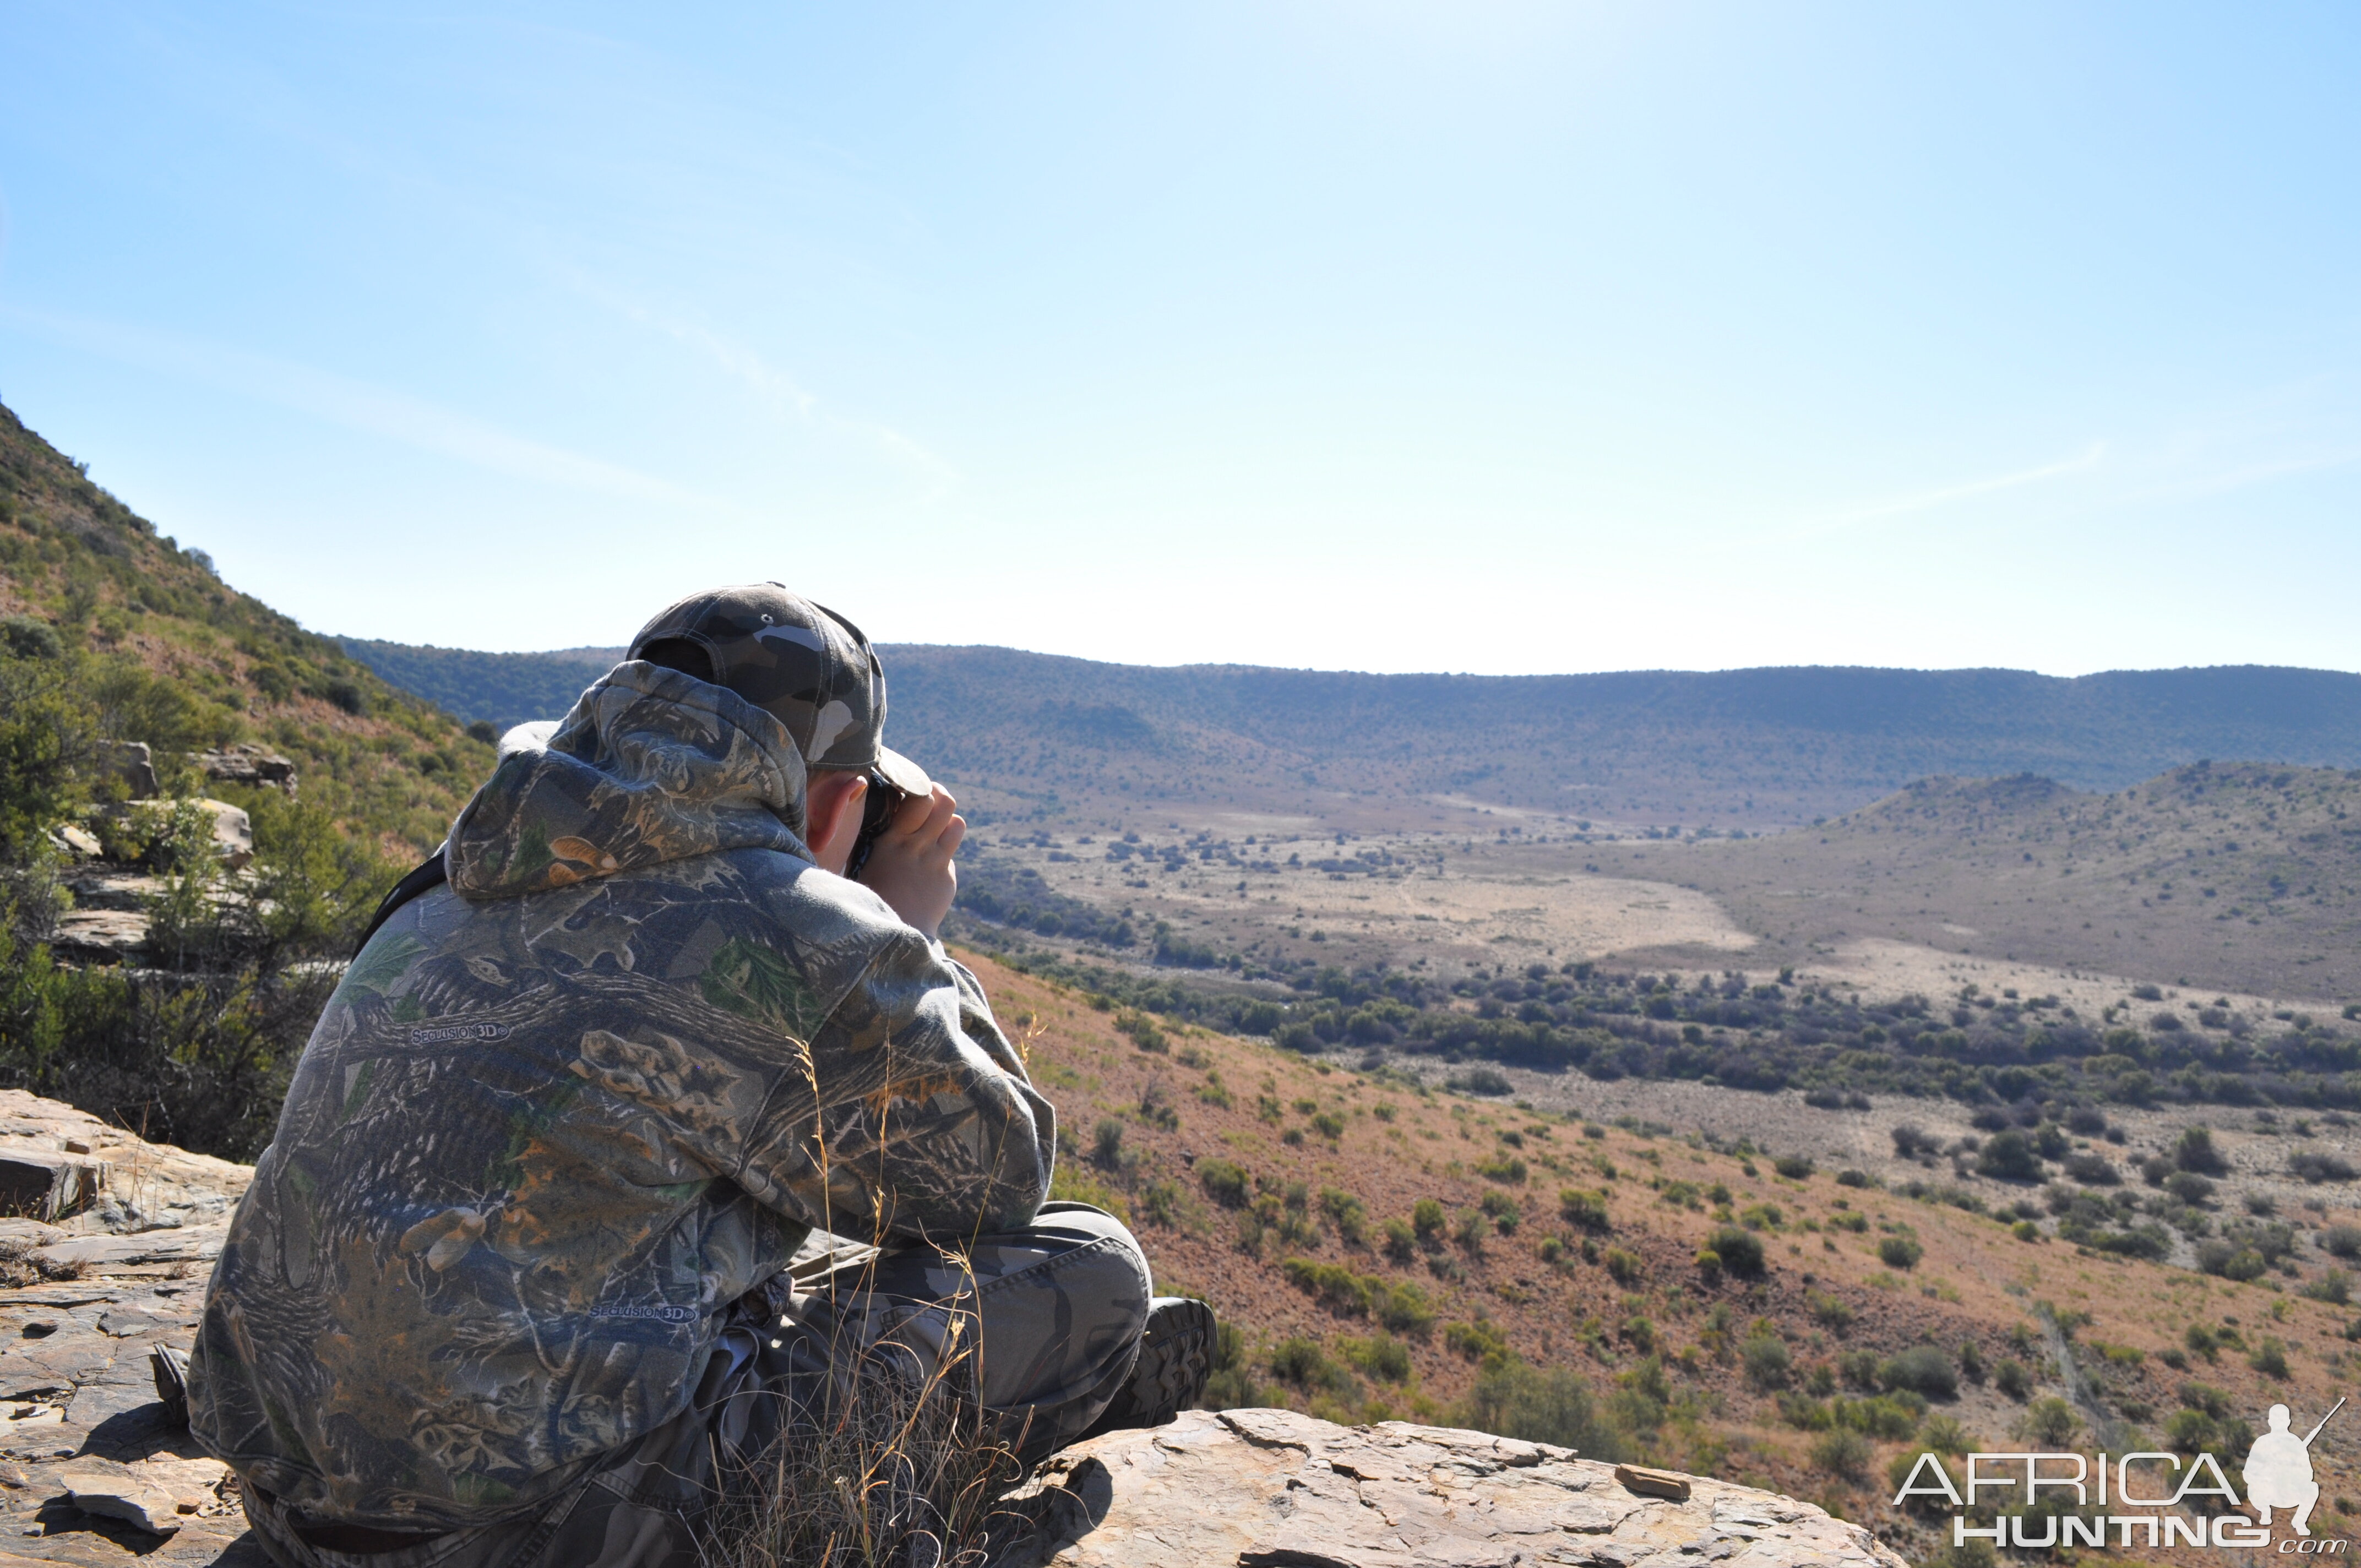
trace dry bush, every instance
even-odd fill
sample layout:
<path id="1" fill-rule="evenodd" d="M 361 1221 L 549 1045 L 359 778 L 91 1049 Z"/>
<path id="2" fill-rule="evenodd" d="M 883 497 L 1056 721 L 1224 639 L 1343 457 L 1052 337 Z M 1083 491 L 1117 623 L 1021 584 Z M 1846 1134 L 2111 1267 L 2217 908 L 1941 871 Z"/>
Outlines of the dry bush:
<path id="1" fill-rule="evenodd" d="M 15 1240 L 0 1240 L 0 1288 L 21 1288 L 47 1282 L 80 1279 L 86 1272 L 86 1265 L 80 1263 L 59 1263 L 38 1255 L 28 1244 Z"/>

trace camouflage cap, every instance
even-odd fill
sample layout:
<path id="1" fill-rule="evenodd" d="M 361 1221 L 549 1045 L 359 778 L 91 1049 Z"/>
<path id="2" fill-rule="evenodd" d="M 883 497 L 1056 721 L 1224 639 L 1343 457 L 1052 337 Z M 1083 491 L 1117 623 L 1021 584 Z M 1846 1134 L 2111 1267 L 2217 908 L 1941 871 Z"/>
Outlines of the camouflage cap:
<path id="1" fill-rule="evenodd" d="M 881 743 L 887 706 L 883 667 L 866 636 L 847 619 L 771 583 L 720 587 L 686 598 L 653 617 L 633 638 L 626 657 L 638 660 L 655 643 L 682 640 L 701 648 L 711 661 L 712 679 L 781 720 L 812 768 L 874 769 L 905 794 L 926 795 L 933 787 L 925 771 Z"/>

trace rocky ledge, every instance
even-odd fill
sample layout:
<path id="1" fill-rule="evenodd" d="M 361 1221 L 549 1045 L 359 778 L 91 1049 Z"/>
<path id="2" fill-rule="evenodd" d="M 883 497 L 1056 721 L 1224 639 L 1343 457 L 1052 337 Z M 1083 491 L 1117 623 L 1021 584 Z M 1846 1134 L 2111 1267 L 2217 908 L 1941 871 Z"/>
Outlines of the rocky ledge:
<path id="1" fill-rule="evenodd" d="M 1189 1412 L 1161 1430 L 1109 1433 L 1053 1458 L 1027 1509 L 1039 1524 L 1007 1568 L 1494 1568 L 1560 1563 L 1587 1568 L 1906 1568 L 1904 1560 L 1861 1528 L 1785 1497 L 1710 1480 L 1581 1460 L 1570 1451 L 1471 1431 L 1393 1422 L 1347 1429 L 1278 1409 Z"/>
<path id="2" fill-rule="evenodd" d="M 1030 1486 L 1020 1510 L 1036 1527 L 1004 1557 L 1004 1568 L 1499 1568 L 1556 1563 L 1595 1568 L 1905 1568 L 1865 1531 L 1784 1497 L 1704 1479 L 1591 1463 L 1564 1450 L 1469 1431 L 1394 1423 L 1349 1430 L 1277 1409 L 1188 1413 L 1161 1430 L 1112 1433 L 1058 1454 Z M 230 1209 L 251 1179 L 251 1168 L 147 1142 L 66 1105 L 0 1091 L 0 1179 L 16 1211 L 43 1218 L 0 1219 L 0 1568 L 42 1563 L 264 1566 L 268 1561 L 245 1528 L 234 1478 L 167 1420 L 150 1373 L 152 1348 L 188 1349 Z"/>
<path id="3" fill-rule="evenodd" d="M 155 1345 L 187 1350 L 231 1209 L 252 1178 L 250 1168 L 148 1142 L 73 1108 L 17 1091 L 0 1091 L 0 1187 L 16 1218 L 0 1219 L 0 1568 L 22 1568 L 27 1563 L 204 1564 L 260 1568 L 268 1561 L 247 1536 L 234 1481 L 164 1418 L 149 1360 Z"/>

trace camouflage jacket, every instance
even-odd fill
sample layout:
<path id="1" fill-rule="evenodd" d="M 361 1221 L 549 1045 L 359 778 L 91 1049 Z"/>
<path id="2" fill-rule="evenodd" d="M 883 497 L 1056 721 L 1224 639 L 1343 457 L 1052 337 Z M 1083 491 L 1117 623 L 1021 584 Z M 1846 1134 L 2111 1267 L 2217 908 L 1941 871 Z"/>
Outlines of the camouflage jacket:
<path id="1" fill-rule="evenodd" d="M 1027 1223 L 1046 1193 L 1054 1155 L 1054 1116 L 994 1021 L 977 981 L 865 888 L 816 869 L 801 839 L 806 763 L 778 721 L 725 689 L 635 661 L 594 685 L 545 744 L 509 754 L 457 818 L 447 850 L 451 884 L 405 905 L 372 938 L 335 990 L 296 1068 L 281 1116 L 214 1271 L 192 1367 L 192 1427 L 203 1444 L 254 1483 L 314 1515 L 412 1530 L 478 1523 L 527 1508 L 682 1408 L 729 1304 L 777 1277 L 810 1228 L 953 1238 Z"/>

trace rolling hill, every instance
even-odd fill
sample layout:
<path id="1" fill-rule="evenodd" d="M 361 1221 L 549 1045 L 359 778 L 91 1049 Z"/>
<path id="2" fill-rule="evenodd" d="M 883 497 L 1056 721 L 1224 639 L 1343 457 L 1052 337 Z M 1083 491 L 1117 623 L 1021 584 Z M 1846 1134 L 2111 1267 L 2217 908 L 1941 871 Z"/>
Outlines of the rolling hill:
<path id="1" fill-rule="evenodd" d="M 346 652 L 393 685 L 412 693 L 465 719 L 488 722 L 500 729 L 528 720 L 556 718 L 568 709 L 583 689 L 623 657 L 623 648 L 584 648 L 530 653 L 496 653 L 345 638 L 337 640 Z"/>
<path id="2" fill-rule="evenodd" d="M 1588 845 L 1580 854 L 1608 875 L 1657 878 L 1707 893 L 1767 944 L 1755 962 L 1798 962 L 1848 942 L 1882 938 L 1949 952 L 2264 994 L 2339 998 L 2361 995 L 2361 772 L 2211 762 L 2173 769 L 2127 789 L 2091 795 L 2032 775 L 1987 780 L 1928 779 L 1815 829 L 1752 841 Z"/>
<path id="3" fill-rule="evenodd" d="M 1389 675 L 1232 666 L 1134 667 L 988 647 L 897 645 L 882 649 L 892 682 L 894 742 L 957 784 L 985 791 L 1001 815 L 1076 816 L 1187 806 L 1294 813 L 1344 825 L 1436 826 L 1453 820 L 1450 800 L 1610 824 L 1780 828 L 1850 812 L 1926 775 L 1987 777 L 2033 772 L 2081 790 L 2113 790 L 2209 757 L 2342 768 L 2361 765 L 2361 674 L 2268 667 L 2113 672 L 2067 680 L 2015 671 L 1811 668 L 1537 676 Z M 469 718 L 554 718 L 611 649 L 504 655 L 348 641 L 346 648 L 386 678 Z"/>

